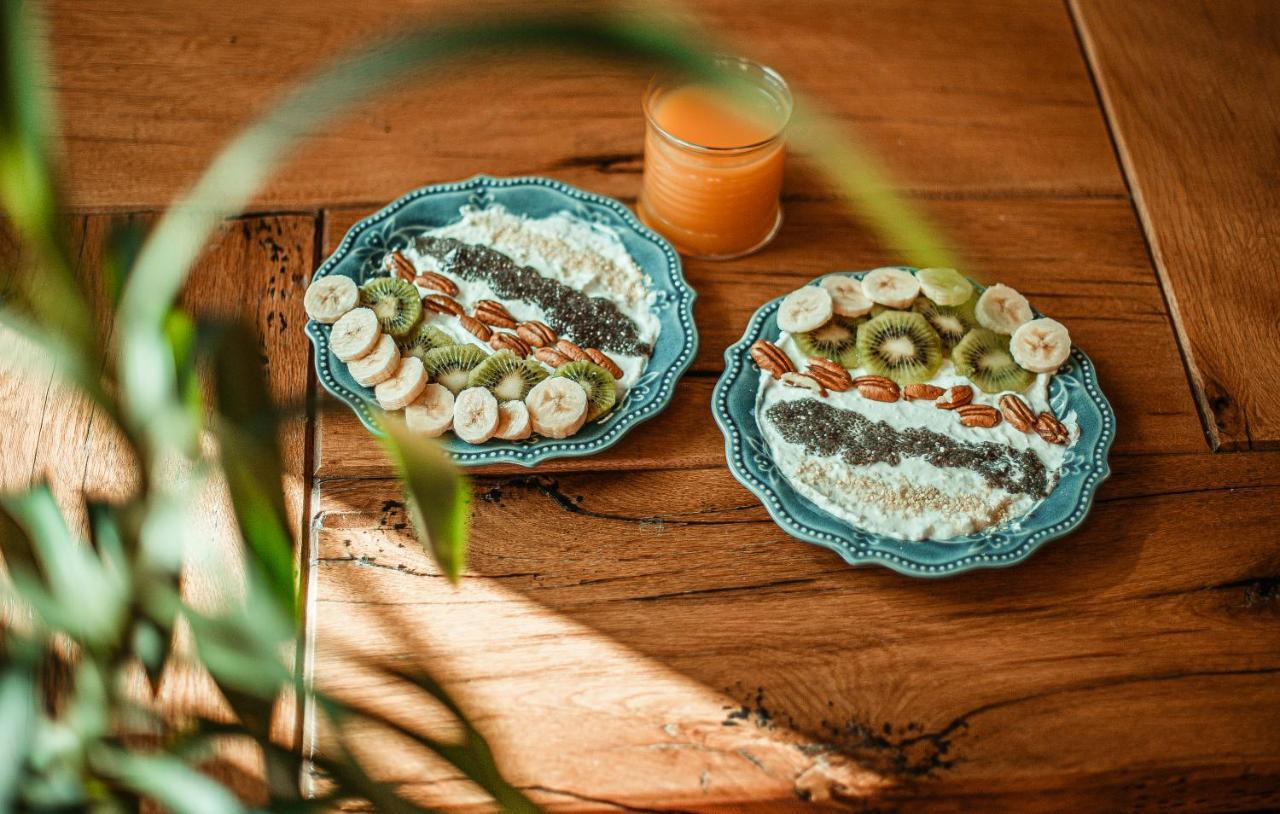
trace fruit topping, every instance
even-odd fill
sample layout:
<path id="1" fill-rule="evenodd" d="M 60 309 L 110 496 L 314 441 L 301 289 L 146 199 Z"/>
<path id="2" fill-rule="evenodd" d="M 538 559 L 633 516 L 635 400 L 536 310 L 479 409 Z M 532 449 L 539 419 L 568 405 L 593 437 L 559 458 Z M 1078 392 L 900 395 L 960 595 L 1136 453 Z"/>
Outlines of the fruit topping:
<path id="1" fill-rule="evenodd" d="M 401 353 L 419 358 L 426 362 L 426 353 L 437 348 L 451 346 L 457 344 L 453 337 L 434 325 L 422 323 L 417 329 L 398 342 Z"/>
<path id="2" fill-rule="evenodd" d="M 391 377 L 399 366 L 401 355 L 394 339 L 390 335 L 382 334 L 373 350 L 363 356 L 348 363 L 348 370 L 357 383 L 366 387 L 371 387 Z"/>
<path id="3" fill-rule="evenodd" d="M 879 268 L 867 273 L 862 280 L 863 293 L 871 302 L 893 308 L 907 308 L 920 292 L 920 283 L 912 273 L 898 268 Z"/>
<path id="4" fill-rule="evenodd" d="M 524 398 L 531 389 L 548 375 L 544 368 L 536 363 L 517 356 L 509 350 L 502 350 L 488 357 L 471 370 L 467 382 L 468 387 L 483 387 L 489 389 L 499 401 L 519 400 Z"/>
<path id="5" fill-rule="evenodd" d="M 550 438 L 566 438 L 577 432 L 585 423 L 588 410 L 588 396 L 586 390 L 574 380 L 566 377 L 552 376 L 535 386 L 524 399 L 530 415 L 532 427 L 535 432 Z"/>
<path id="6" fill-rule="evenodd" d="M 324 324 L 332 324 L 358 305 L 359 298 L 359 290 L 350 278 L 340 275 L 330 275 L 316 280 L 309 285 L 304 295 L 304 309 L 311 319 Z"/>
<path id="7" fill-rule="evenodd" d="M 500 404 L 498 412 L 498 424 L 493 436 L 505 440 L 522 440 L 528 438 L 532 432 L 532 425 L 529 411 L 527 405 L 522 401 L 508 401 Z"/>
<path id="8" fill-rule="evenodd" d="M 797 333 L 811 331 L 825 324 L 833 316 L 833 301 L 829 290 L 819 286 L 805 286 L 790 293 L 782 300 L 777 313 L 777 323 L 780 330 L 790 333 Z"/>
<path id="9" fill-rule="evenodd" d="M 923 295 L 940 306 L 959 306 L 971 299 L 973 287 L 969 280 L 951 268 L 926 268 L 918 271 L 916 276 L 920 284 Z"/>
<path id="10" fill-rule="evenodd" d="M 415 401 L 409 404 L 405 409 L 406 424 L 410 430 L 428 437 L 438 437 L 452 427 L 455 402 L 454 394 L 442 385 L 435 383 L 428 383 Z"/>
<path id="11" fill-rule="evenodd" d="M 1012 333 L 1022 324 L 1032 319 L 1033 314 L 1027 299 L 1011 287 L 1001 284 L 996 284 L 987 288 L 979 297 L 975 306 L 976 318 L 981 326 L 994 332 L 1007 335 Z"/>
<path id="12" fill-rule="evenodd" d="M 861 320 L 839 316 L 834 316 L 822 326 L 810 331 L 792 334 L 797 347 L 806 357 L 824 357 L 850 369 L 858 367 L 857 326 Z"/>
<path id="13" fill-rule="evenodd" d="M 411 357 L 402 357 L 393 376 L 375 386 L 375 397 L 384 410 L 401 410 L 415 400 L 423 391 L 427 383 L 427 378 L 423 363 L 419 358 Z"/>
<path id="14" fill-rule="evenodd" d="M 943 359 L 940 339 L 924 317 L 914 312 L 886 311 L 859 326 L 857 330 L 857 346 L 859 363 L 873 374 L 886 377 L 901 385 L 925 382 L 936 373 Z"/>
<path id="15" fill-rule="evenodd" d="M 579 360 L 571 362 L 556 369 L 554 377 L 566 378 L 577 383 L 586 392 L 589 406 L 586 421 L 593 421 L 611 410 L 616 402 L 617 392 L 614 378 L 608 371 L 590 361 Z"/>
<path id="16" fill-rule="evenodd" d="M 972 297 L 968 300 L 957 306 L 941 305 L 927 297 L 918 298 L 912 307 L 915 312 L 920 313 L 937 333 L 941 340 L 944 353 L 949 353 L 970 330 L 979 327 L 974 310 L 977 297 Z"/>
<path id="17" fill-rule="evenodd" d="M 865 316 L 871 309 L 873 304 L 864 294 L 861 281 L 855 278 L 842 275 L 832 275 L 823 278 L 820 282 L 821 287 L 827 290 L 831 296 L 833 315 L 854 318 Z"/>
<path id="18" fill-rule="evenodd" d="M 454 405 L 453 428 L 455 434 L 462 440 L 472 444 L 483 443 L 491 438 L 498 426 L 498 403 L 492 392 L 482 387 L 472 387 L 464 390 L 456 396 Z"/>
<path id="19" fill-rule="evenodd" d="M 426 371 L 432 381 L 443 385 L 455 395 L 469 386 L 470 372 L 488 358 L 484 351 L 473 345 L 465 345 L 455 345 L 434 349 L 426 353 L 424 361 Z"/>
<path id="20" fill-rule="evenodd" d="M 330 333 L 330 347 L 335 355 L 342 361 L 349 362 L 371 352 L 380 339 L 381 331 L 377 318 L 373 311 L 367 308 L 355 308 L 344 315 L 335 322 Z"/>
<path id="21" fill-rule="evenodd" d="M 1071 341 L 1068 331 L 1060 322 L 1047 318 L 1039 318 L 1023 323 L 1014 331 L 1010 341 L 1010 351 L 1015 361 L 1026 370 L 1037 373 L 1050 373 L 1056 371 L 1067 358 L 1071 348 Z"/>
<path id="22" fill-rule="evenodd" d="M 361 302 L 375 313 L 383 331 L 397 338 L 405 336 L 417 325 L 423 311 L 421 296 L 412 283 L 397 277 L 379 277 L 366 282 L 361 289 Z"/>
<path id="23" fill-rule="evenodd" d="M 1020 367 L 1014 360 L 1009 349 L 1009 338 L 984 328 L 979 328 L 970 332 L 952 351 L 952 359 L 958 373 L 967 377 L 986 393 L 997 393 L 1005 391 L 1022 392 L 1034 381 L 1034 375 Z"/>

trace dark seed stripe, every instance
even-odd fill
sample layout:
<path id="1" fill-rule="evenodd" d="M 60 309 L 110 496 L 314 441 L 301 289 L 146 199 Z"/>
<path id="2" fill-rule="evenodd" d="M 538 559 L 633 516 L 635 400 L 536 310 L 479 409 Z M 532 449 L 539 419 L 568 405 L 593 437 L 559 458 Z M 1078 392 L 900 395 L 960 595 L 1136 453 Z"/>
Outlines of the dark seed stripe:
<path id="1" fill-rule="evenodd" d="M 1012 493 L 1040 497 L 1047 496 L 1050 486 L 1048 473 L 1042 461 L 1030 450 L 1017 450 L 997 442 L 961 443 L 947 436 L 922 428 L 899 430 L 884 422 L 874 421 L 857 412 L 836 407 L 815 399 L 776 402 L 765 414 L 785 440 L 802 446 L 808 454 L 839 458 L 853 466 L 881 463 L 896 465 L 905 457 L 921 458 L 938 467 L 964 468 L 976 472 L 990 485 Z"/>
<path id="2" fill-rule="evenodd" d="M 485 246 L 465 244 L 455 239 L 445 239 L 423 236 L 416 240 L 417 251 L 434 257 L 451 274 L 464 279 L 484 281 L 502 298 L 523 300 L 539 307 L 546 316 L 546 321 L 557 334 L 570 337 L 578 345 L 626 355 L 649 355 L 652 348 L 639 340 L 637 325 L 608 299 L 588 296 L 555 280 L 543 276 L 531 267 L 522 267 L 505 254 Z"/>

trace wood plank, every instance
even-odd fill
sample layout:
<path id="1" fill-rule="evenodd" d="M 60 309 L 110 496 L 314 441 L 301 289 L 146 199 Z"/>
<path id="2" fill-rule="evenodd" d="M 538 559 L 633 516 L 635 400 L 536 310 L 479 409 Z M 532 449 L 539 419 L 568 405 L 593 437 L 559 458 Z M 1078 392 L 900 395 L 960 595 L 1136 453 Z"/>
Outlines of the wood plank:
<path id="1" fill-rule="evenodd" d="M 1142 0 L 1125 3 L 1072 0 L 1073 8 L 1171 310 L 1206 425 L 1215 448 L 1231 450 L 1280 447 L 1280 405 L 1272 378 L 1264 374 L 1280 365 L 1280 277 L 1274 262 L 1280 251 L 1280 154 L 1276 148 L 1280 117 L 1275 91 L 1280 85 L 1280 5 L 1267 0 L 1214 3 L 1191 0 Z"/>
<path id="2" fill-rule="evenodd" d="M 837 0 L 807 3 L 802 14 L 787 0 L 754 2 L 748 15 L 733 0 L 702 0 L 690 14 L 738 49 L 777 67 L 796 87 L 830 108 L 888 161 L 907 189 L 923 195 L 1044 193 L 1121 195 L 1124 191 L 1068 17 L 1058 3 L 936 1 L 927 15 L 890 0 L 849 4 Z M 220 146 L 287 87 L 347 47 L 420 18 L 447 19 L 462 8 L 446 0 L 396 0 L 355 4 L 333 0 L 293 0 L 265 5 L 241 4 L 233 15 L 214 0 L 53 1 L 48 12 L 72 203 L 90 209 L 161 207 L 192 183 Z M 431 74 L 374 101 L 314 137 L 268 182 L 256 210 L 386 201 L 420 184 L 491 174 L 547 174 L 608 194 L 629 197 L 638 189 L 643 126 L 639 103 L 647 72 L 571 59 L 531 61 L 508 56 L 494 64 Z M 812 179 L 793 173 L 789 195 L 812 196 Z M 507 6 L 500 0 L 466 4 L 468 12 Z"/>
<path id="3" fill-rule="evenodd" d="M 1014 284 L 1050 315 L 1063 321 L 1097 365 L 1102 386 L 1120 418 L 1116 452 L 1192 452 L 1204 449 L 1204 438 L 1171 330 L 1129 206 L 1123 201 L 1020 198 L 1005 200 L 931 202 L 931 208 L 982 278 Z M 738 340 L 757 306 L 827 270 L 881 266 L 890 254 L 852 224 L 846 212 L 835 202 L 799 202 L 789 205 L 788 222 L 778 241 L 758 255 L 731 262 L 685 261 L 686 276 L 700 294 L 694 309 L 701 345 L 692 370 L 713 378 L 723 369 L 723 349 Z M 723 441 L 708 412 L 712 380 L 686 379 L 668 411 L 602 456 L 556 463 L 556 469 L 705 465 L 722 459 Z M 317 425 L 317 476 L 324 477 L 390 475 L 390 468 L 354 417 L 340 407 L 319 414 Z M 370 211 L 365 209 L 328 210 L 324 219 L 324 252 L 330 253 L 353 223 Z"/>
<path id="4" fill-rule="evenodd" d="M 193 270 L 183 296 L 184 304 L 199 315 L 246 319 L 258 333 L 271 393 L 283 403 L 303 404 L 308 386 L 307 343 L 299 341 L 298 327 L 306 321 L 301 301 L 308 273 L 314 267 L 315 219 L 310 216 L 281 216 L 230 221 L 220 228 Z M 72 522 L 83 519 L 83 498 L 124 498 L 135 488 L 133 462 L 108 423 L 86 401 L 43 376 L 36 380 L 0 370 L 0 418 L 7 430 L 5 446 L 20 454 L 3 456 L 7 461 L 0 489 L 16 490 L 38 479 L 48 479 Z M 236 573 L 236 528 L 222 483 L 211 483 L 199 504 L 183 578 L 184 597 L 195 606 L 212 610 L 236 595 L 237 588 L 210 577 L 213 562 Z M 178 716 L 196 711 L 217 716 L 229 713 L 215 687 L 205 673 L 172 663 L 163 676 L 154 703 L 167 714 Z M 304 539 L 304 508 L 309 486 L 305 417 L 300 414 L 281 427 L 285 498 L 295 542 Z M 96 281 L 105 236 L 132 216 L 93 215 L 74 219 L 73 234 L 81 273 Z M 250 799 L 259 793 L 257 759 L 241 750 L 231 750 L 220 756 L 231 773 L 224 777 Z M 286 704 L 277 720 L 276 735 L 283 743 L 295 742 L 296 707 Z M 176 649 L 184 653 L 190 642 L 180 635 Z"/>
<path id="5" fill-rule="evenodd" d="M 1235 459 L 1255 468 L 1235 486 L 1184 494 L 1180 455 L 1127 459 L 1141 468 L 1106 484 L 1083 531 L 1048 546 L 1019 568 L 922 583 L 878 568 L 850 569 L 832 553 L 787 538 L 726 471 L 594 473 L 478 480 L 470 574 L 458 589 L 447 586 L 407 532 L 390 481 L 322 482 L 316 516 L 313 675 L 333 692 L 395 709 L 429 731 L 435 716 L 393 697 L 361 666 L 369 660 L 415 656 L 448 680 L 491 739 L 509 777 L 555 809 L 790 810 L 804 797 L 878 809 L 1091 810 L 1140 807 L 1158 800 L 1195 810 L 1273 807 L 1280 784 L 1280 631 L 1274 626 L 1277 530 L 1272 522 L 1280 455 Z M 466 810 L 475 798 L 458 778 L 371 734 L 360 743 L 380 761 L 381 775 L 447 810 Z M 1211 539 L 1204 536 L 1206 516 L 1215 518 Z"/>

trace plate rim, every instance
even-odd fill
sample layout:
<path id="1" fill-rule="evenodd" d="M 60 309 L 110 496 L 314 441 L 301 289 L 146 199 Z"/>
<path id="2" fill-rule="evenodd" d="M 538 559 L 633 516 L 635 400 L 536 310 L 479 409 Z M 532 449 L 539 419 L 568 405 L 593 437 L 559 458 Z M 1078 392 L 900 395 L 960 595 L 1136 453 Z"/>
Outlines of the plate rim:
<path id="1" fill-rule="evenodd" d="M 348 257 L 361 233 L 388 219 L 414 201 L 437 194 L 469 191 L 483 200 L 488 190 L 525 186 L 546 188 L 583 204 L 603 207 L 619 217 L 630 231 L 652 244 L 662 253 L 670 283 L 672 308 L 682 331 L 681 348 L 674 360 L 661 372 L 645 368 L 641 379 L 656 375 L 654 398 L 628 413 L 626 407 L 609 420 L 613 424 L 604 433 L 588 441 L 540 438 L 532 442 L 507 442 L 505 446 L 492 448 L 467 444 L 451 437 L 442 441 L 456 463 L 465 466 L 512 464 L 528 468 L 550 459 L 590 456 L 615 446 L 633 427 L 658 415 L 671 404 L 677 383 L 694 361 L 700 344 L 693 311 L 697 293 L 685 278 L 680 257 L 670 242 L 641 222 L 632 211 L 616 199 L 588 191 L 559 180 L 543 176 L 494 176 L 481 173 L 462 180 L 426 185 L 408 191 L 350 226 L 335 249 L 320 263 L 311 277 L 312 281 L 331 274 Z M 313 363 L 321 386 L 356 415 L 361 424 L 375 436 L 381 435 L 371 413 L 382 409 L 364 394 L 351 391 L 332 377 L 327 334 L 315 320 L 307 319 L 304 329 L 314 348 Z"/>
<path id="2" fill-rule="evenodd" d="M 1096 369 L 1086 353 L 1074 346 L 1071 354 L 1081 370 L 1083 387 L 1103 418 L 1099 439 L 1090 459 L 1097 465 L 1090 468 L 1085 475 L 1079 496 L 1063 520 L 1056 521 L 1051 528 L 1029 533 L 1015 548 L 1000 554 L 970 553 L 942 563 L 920 562 L 880 548 L 884 544 L 902 544 L 902 540 L 859 529 L 858 533 L 873 541 L 874 545 L 859 553 L 857 544 L 847 534 L 843 537 L 809 527 L 794 517 L 781 496 L 746 469 L 744 437 L 728 407 L 729 392 L 740 376 L 752 367 L 743 364 L 748 348 L 760 335 L 766 321 L 778 307 L 785 294 L 763 303 L 752 315 L 741 338 L 727 347 L 724 353 L 724 368 L 712 391 L 712 409 L 714 420 L 724 436 L 726 464 L 736 480 L 756 496 L 779 528 L 796 539 L 831 550 L 852 566 L 879 565 L 906 576 L 930 578 L 941 578 L 971 571 L 1011 567 L 1024 561 L 1045 544 L 1074 532 L 1090 514 L 1098 488 L 1111 474 L 1109 457 L 1116 435 L 1116 416 L 1097 379 Z M 860 278 L 870 270 L 837 270 L 814 277 L 804 285 L 812 285 L 833 274 Z M 749 418 L 758 433 L 753 400 Z M 991 535 L 1009 532 L 996 525 Z M 806 500 L 809 505 L 830 517 L 835 517 Z M 918 270 L 910 266 L 892 266 L 911 271 Z M 957 544 L 958 555 L 965 549 Z"/>

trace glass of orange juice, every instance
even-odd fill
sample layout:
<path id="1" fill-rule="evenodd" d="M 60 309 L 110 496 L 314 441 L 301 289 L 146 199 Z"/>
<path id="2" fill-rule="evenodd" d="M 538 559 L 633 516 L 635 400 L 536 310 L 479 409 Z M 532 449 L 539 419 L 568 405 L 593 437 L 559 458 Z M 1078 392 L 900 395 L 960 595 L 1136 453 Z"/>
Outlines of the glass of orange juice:
<path id="1" fill-rule="evenodd" d="M 672 242 L 683 254 L 704 259 L 727 259 L 747 255 L 770 243 L 783 222 L 780 199 L 785 153 L 784 133 L 794 105 L 790 91 L 782 77 L 770 68 L 743 58 L 721 57 L 716 62 L 738 80 L 731 91 L 719 85 L 654 78 L 645 93 L 644 106 L 647 122 L 642 189 L 637 207 L 641 220 Z"/>

